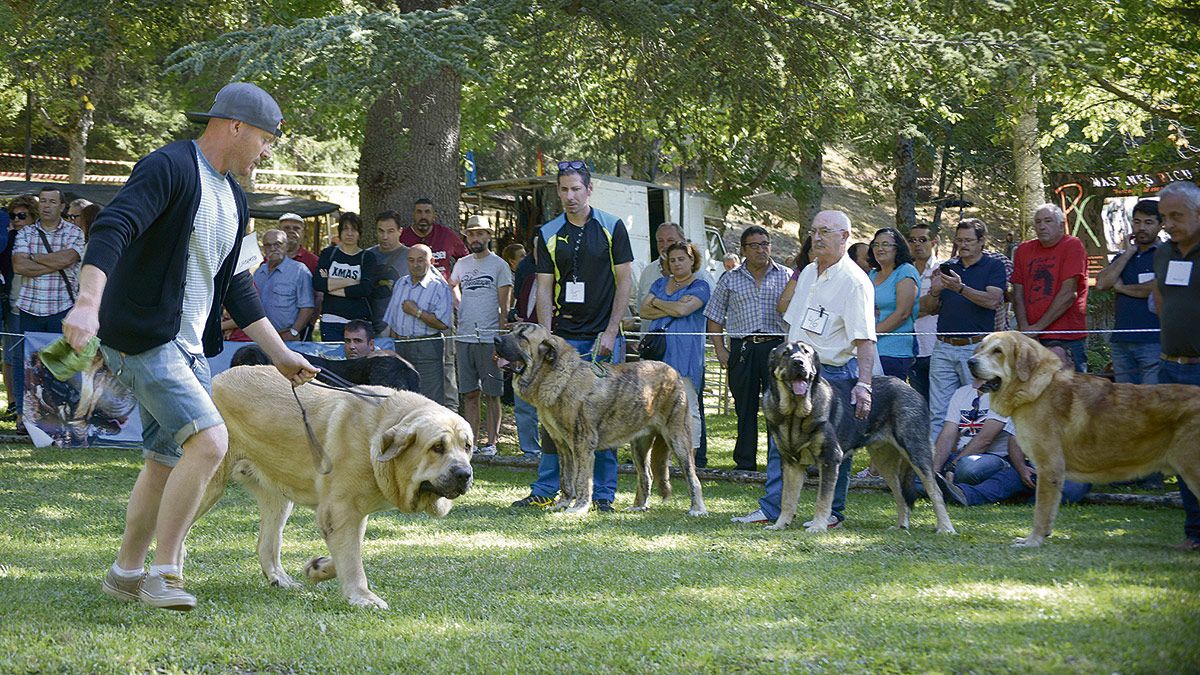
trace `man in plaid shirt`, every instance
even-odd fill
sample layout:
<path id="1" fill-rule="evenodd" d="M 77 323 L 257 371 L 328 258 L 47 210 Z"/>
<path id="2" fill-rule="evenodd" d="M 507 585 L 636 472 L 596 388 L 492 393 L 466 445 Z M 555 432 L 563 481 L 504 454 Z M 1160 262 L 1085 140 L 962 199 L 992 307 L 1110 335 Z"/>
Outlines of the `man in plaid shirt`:
<path id="1" fill-rule="evenodd" d="M 84 235 L 77 226 L 60 218 L 66 204 L 61 190 L 44 186 L 39 195 L 39 219 L 32 227 L 24 227 L 17 232 L 12 254 L 13 271 L 24 278 L 17 301 L 19 313 L 19 331 L 23 334 L 29 332 L 62 333 L 62 320 L 74 304 L 74 296 L 78 282 L 77 278 L 84 245 Z M 16 400 L 18 416 L 22 411 L 22 400 Z"/>

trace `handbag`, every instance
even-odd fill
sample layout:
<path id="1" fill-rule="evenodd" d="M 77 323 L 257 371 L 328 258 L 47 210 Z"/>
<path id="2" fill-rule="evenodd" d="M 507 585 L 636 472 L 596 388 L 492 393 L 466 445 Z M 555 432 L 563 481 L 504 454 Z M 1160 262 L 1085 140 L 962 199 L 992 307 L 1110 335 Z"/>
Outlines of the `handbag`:
<path id="1" fill-rule="evenodd" d="M 639 341 L 637 350 L 640 360 L 647 360 L 662 361 L 665 355 L 667 345 L 666 338 L 666 328 L 664 324 L 664 327 L 649 332 L 643 335 Z"/>

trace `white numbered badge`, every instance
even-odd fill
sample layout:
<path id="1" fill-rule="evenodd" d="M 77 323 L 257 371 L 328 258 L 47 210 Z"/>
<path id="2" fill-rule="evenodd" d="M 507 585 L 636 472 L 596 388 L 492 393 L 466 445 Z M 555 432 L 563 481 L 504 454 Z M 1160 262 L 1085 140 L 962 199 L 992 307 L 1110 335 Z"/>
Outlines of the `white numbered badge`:
<path id="1" fill-rule="evenodd" d="M 1144 272 L 1138 274 L 1138 279 L 1137 283 L 1142 284 L 1150 282 L 1155 279 L 1155 274 L 1152 272 Z"/>
<path id="2" fill-rule="evenodd" d="M 585 299 L 585 286 L 584 282 L 572 281 L 568 281 L 566 284 L 565 301 L 569 303 L 583 303 Z"/>
<path id="3" fill-rule="evenodd" d="M 1187 286 L 1191 279 L 1193 262 L 1189 261 L 1180 261 L 1176 260 L 1169 263 L 1165 280 L 1165 285 L 1172 286 Z"/>
<path id="4" fill-rule="evenodd" d="M 823 307 L 817 308 L 808 308 L 800 326 L 807 331 L 819 335 L 823 335 L 828 325 L 829 315 Z"/>

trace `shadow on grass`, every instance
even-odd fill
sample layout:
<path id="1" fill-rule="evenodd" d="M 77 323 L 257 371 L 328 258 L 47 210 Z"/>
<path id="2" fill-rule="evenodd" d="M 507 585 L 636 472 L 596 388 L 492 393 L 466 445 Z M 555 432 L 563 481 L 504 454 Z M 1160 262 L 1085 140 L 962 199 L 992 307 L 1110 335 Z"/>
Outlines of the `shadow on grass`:
<path id="1" fill-rule="evenodd" d="M 99 579 L 116 551 L 126 498 L 141 461 L 132 453 L 63 454 L 59 451 L 0 452 L 0 502 L 7 524 L 0 536 L 0 611 L 6 618 L 0 637 L 2 670 L 229 670 L 323 672 L 343 670 L 763 670 L 1145 670 L 1149 664 L 1196 664 L 1200 558 L 1164 548 L 1179 533 L 1179 511 L 1090 506 L 1062 509 L 1055 537 L 1041 550 L 1012 549 L 1007 543 L 1028 529 L 1033 511 L 1024 505 L 951 510 L 960 537 L 936 536 L 928 502 L 917 503 L 912 533 L 889 530 L 895 509 L 889 494 L 851 493 L 847 527 L 817 537 L 794 529 L 779 534 L 728 522 L 754 505 L 759 487 L 706 482 L 706 499 L 713 516 L 689 519 L 685 493 L 644 513 L 592 514 L 582 519 L 506 506 L 526 493 L 531 475 L 497 469 L 479 470 L 475 486 L 444 520 L 385 511 L 370 518 L 363 554 L 372 589 L 392 605 L 388 612 L 358 611 L 346 605 L 335 582 L 289 590 L 266 587 L 254 554 L 257 515 L 251 498 L 234 486 L 189 536 L 188 584 L 201 600 L 195 613 L 179 615 L 116 603 L 98 593 Z M 326 554 L 308 509 L 298 507 L 285 532 L 283 565 L 297 579 L 310 556 Z M 628 502 L 633 479 L 622 479 L 617 503 Z M 805 492 L 801 509 L 811 509 L 812 492 Z"/>

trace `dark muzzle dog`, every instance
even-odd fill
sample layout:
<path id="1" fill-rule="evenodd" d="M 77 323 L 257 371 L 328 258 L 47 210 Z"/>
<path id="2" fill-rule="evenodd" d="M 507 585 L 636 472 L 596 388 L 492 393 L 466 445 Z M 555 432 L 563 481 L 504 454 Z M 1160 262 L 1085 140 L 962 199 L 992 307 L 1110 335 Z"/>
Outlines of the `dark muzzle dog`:
<path id="1" fill-rule="evenodd" d="M 355 359 L 328 359 L 321 357 L 304 355 L 308 362 L 322 370 L 327 370 L 347 381 L 357 385 L 378 385 L 404 391 L 420 392 L 420 375 L 410 362 L 398 356 L 389 354 Z M 231 361 L 231 366 L 254 365 L 272 365 L 270 360 L 259 346 L 251 344 L 237 349 Z"/>
<path id="2" fill-rule="evenodd" d="M 929 439 L 928 409 L 921 395 L 896 377 L 875 377 L 872 381 L 872 407 L 866 420 L 856 420 L 850 401 L 853 382 L 824 380 L 816 350 L 803 342 L 792 342 L 773 349 L 768 362 L 772 380 L 762 398 L 764 416 L 783 460 L 782 512 L 771 529 L 785 529 L 794 517 L 807 465 L 816 464 L 819 470 L 818 494 L 811 532 L 826 531 L 839 466 L 845 454 L 866 446 L 897 501 L 897 527 L 908 529 L 910 512 L 916 496 L 914 478 L 919 474 L 933 503 L 939 533 L 955 533 L 932 473 L 932 446 Z"/>

